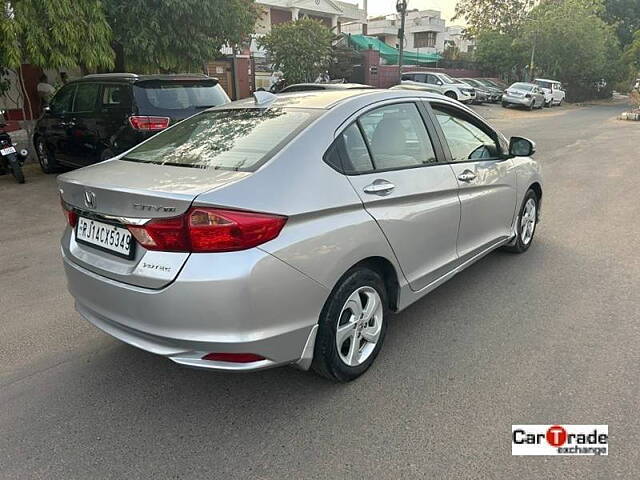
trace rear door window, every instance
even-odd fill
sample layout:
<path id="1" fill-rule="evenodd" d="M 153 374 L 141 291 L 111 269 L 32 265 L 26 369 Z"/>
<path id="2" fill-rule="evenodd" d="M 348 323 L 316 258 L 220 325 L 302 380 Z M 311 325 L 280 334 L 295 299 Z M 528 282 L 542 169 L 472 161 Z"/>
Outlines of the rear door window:
<path id="1" fill-rule="evenodd" d="M 381 107 L 363 115 L 359 121 L 371 154 L 375 170 L 385 170 L 407 168 L 437 163 L 435 152 L 423 120 L 416 105 L 412 103 L 402 103 Z"/>
<path id="2" fill-rule="evenodd" d="M 100 89 L 100 84 L 86 83 L 82 83 L 77 86 L 75 98 L 73 105 L 73 113 L 80 113 L 95 112 Z"/>

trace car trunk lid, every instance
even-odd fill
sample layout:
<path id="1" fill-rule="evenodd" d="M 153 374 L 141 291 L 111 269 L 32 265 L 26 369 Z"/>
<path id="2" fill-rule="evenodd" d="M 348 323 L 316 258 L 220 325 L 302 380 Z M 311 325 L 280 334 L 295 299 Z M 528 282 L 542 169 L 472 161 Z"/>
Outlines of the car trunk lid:
<path id="1" fill-rule="evenodd" d="M 200 193 L 218 189 L 249 176 L 249 172 L 164 165 L 118 160 L 111 160 L 62 175 L 57 179 L 62 201 L 79 216 L 99 226 L 108 225 L 107 235 L 112 230 L 124 235 L 127 224 L 142 223 L 149 219 L 174 217 L 185 213 Z M 107 249 L 78 240 L 76 229 L 67 229 L 62 244 L 63 252 L 69 260 L 97 274 L 133 285 L 150 288 L 161 288 L 173 281 L 188 258 L 190 253 L 148 251 L 133 240 L 130 258 Z"/>

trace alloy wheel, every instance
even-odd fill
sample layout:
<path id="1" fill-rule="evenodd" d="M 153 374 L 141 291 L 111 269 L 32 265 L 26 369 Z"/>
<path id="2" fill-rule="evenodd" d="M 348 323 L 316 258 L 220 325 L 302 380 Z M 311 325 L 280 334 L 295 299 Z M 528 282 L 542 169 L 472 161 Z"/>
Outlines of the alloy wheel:
<path id="1" fill-rule="evenodd" d="M 535 200 L 533 198 L 529 198 L 524 207 L 520 224 L 520 231 L 522 243 L 527 246 L 531 241 L 535 230 L 536 222 L 537 208 Z"/>
<path id="2" fill-rule="evenodd" d="M 378 342 L 382 330 L 383 314 L 384 309 L 380 295 L 374 288 L 367 286 L 362 286 L 352 293 L 345 303 L 339 316 L 336 331 L 336 346 L 340 358 L 347 366 L 356 367 L 365 362 L 372 354 Z"/>
<path id="3" fill-rule="evenodd" d="M 40 139 L 37 144 L 37 153 L 38 159 L 42 169 L 46 171 L 49 167 L 49 163 L 48 154 L 45 143 Z"/>

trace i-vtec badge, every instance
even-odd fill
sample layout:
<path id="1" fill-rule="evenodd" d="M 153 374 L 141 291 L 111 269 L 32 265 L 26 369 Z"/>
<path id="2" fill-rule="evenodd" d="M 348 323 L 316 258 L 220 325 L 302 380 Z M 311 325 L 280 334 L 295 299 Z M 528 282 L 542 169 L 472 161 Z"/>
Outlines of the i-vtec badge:
<path id="1" fill-rule="evenodd" d="M 168 213 L 177 211 L 175 207 L 169 207 L 158 205 L 150 205 L 146 204 L 134 203 L 133 208 L 137 210 L 151 212 L 164 212 Z"/>
<path id="2" fill-rule="evenodd" d="M 512 425 L 512 455 L 608 455 L 608 425 Z"/>

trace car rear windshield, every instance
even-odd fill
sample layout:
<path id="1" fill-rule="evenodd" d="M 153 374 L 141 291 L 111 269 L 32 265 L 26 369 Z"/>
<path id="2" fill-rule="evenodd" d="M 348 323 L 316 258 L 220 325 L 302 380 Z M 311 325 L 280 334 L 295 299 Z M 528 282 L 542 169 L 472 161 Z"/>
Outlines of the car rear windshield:
<path id="1" fill-rule="evenodd" d="M 163 114 L 167 116 L 185 118 L 203 109 L 225 104 L 230 101 L 227 95 L 215 80 L 189 81 L 177 81 L 151 80 L 135 83 L 134 88 L 134 94 L 141 114 L 154 115 Z"/>
<path id="2" fill-rule="evenodd" d="M 319 110 L 313 110 L 290 108 L 272 108 L 270 109 L 235 109 L 207 111 L 188 119 L 156 135 L 127 153 L 123 160 L 144 162 L 157 164 L 242 171 L 254 171 L 320 115 Z"/>
<path id="3" fill-rule="evenodd" d="M 514 83 L 510 88 L 526 91 L 531 91 L 533 87 L 533 85 L 524 83 Z"/>
<path id="4" fill-rule="evenodd" d="M 552 89 L 552 83 L 550 82 L 538 80 L 534 82 L 539 86 L 543 88 Z"/>

